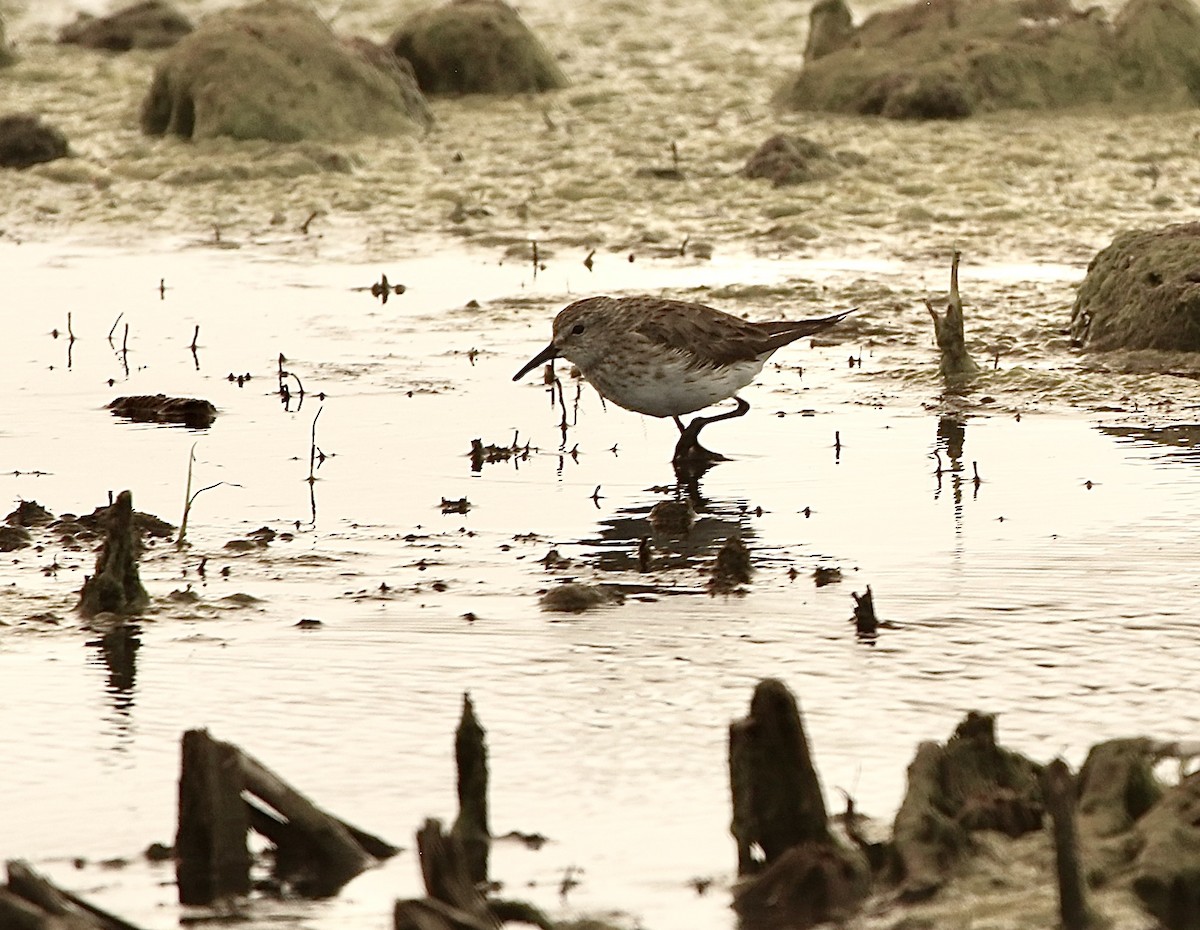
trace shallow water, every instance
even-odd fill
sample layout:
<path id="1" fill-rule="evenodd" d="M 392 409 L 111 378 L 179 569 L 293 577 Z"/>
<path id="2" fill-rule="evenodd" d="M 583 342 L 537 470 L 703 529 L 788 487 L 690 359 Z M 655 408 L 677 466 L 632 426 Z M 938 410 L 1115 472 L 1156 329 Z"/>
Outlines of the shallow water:
<path id="1" fill-rule="evenodd" d="M 197 725 L 240 744 L 342 817 L 406 846 L 424 816 L 454 816 L 452 733 L 468 689 L 490 736 L 493 832 L 540 831 L 552 841 L 538 853 L 500 843 L 492 873 L 555 914 L 618 910 L 646 928 L 724 928 L 735 855 L 729 829 L 724 733 L 762 676 L 780 676 L 798 693 L 831 806 L 850 790 L 862 810 L 889 819 L 916 743 L 945 737 L 969 708 L 999 713 L 1003 742 L 1045 761 L 1060 752 L 1077 764 L 1091 743 L 1113 735 L 1195 736 L 1200 714 L 1186 698 L 1200 664 L 1193 636 L 1196 366 L 1189 359 L 1093 359 L 1073 354 L 1062 332 L 1087 261 L 1118 227 L 1180 220 L 1193 212 L 1198 167 L 1177 145 L 1196 117 L 1006 116 L 935 128 L 769 112 L 768 91 L 799 55 L 803 10 L 774 4 L 611 4 L 522 6 L 575 75 L 576 87 L 543 100 L 436 101 L 439 127 L 430 138 L 296 148 L 147 142 L 136 133 L 136 100 L 154 59 L 79 55 L 39 43 L 53 19 L 48 5 L 9 19 L 26 58 L 0 86 L 3 106 L 42 106 L 69 126 L 79 159 L 5 177 L 1 256 L 9 308 L 0 378 L 0 489 L 58 512 L 85 512 L 128 487 L 138 508 L 178 523 L 192 448 L 198 488 L 185 551 L 158 542 L 141 565 L 155 607 L 140 625 L 133 663 L 105 654 L 72 613 L 92 553 L 55 543 L 14 553 L 0 568 L 0 695 L 6 744 L 3 857 L 24 857 L 123 916 L 154 928 L 178 923 L 170 870 L 136 863 L 141 848 L 173 835 L 179 735 Z M 862 307 L 825 345 L 784 350 L 745 394 L 752 413 L 704 433 L 730 459 L 701 481 L 696 544 L 656 539 L 653 571 L 638 573 L 635 556 L 650 506 L 668 498 L 674 426 L 604 406 L 584 387 L 564 438 L 558 410 L 534 374 L 514 385 L 510 375 L 547 341 L 553 311 L 578 295 L 646 291 L 702 300 L 758 318 Z M 391 899 L 418 891 L 414 856 L 408 851 L 326 903 L 255 904 L 254 920 L 326 929 L 387 926 Z M 869 155 L 863 172 L 779 192 L 733 176 L 747 153 L 781 127 Z M 961 246 L 969 342 L 988 370 L 962 395 L 942 391 L 923 297 L 944 291 L 952 246 Z M 118 421 L 103 408 L 115 395 L 160 392 L 208 397 L 221 414 L 202 432 Z M 748 542 L 757 570 L 746 597 L 712 598 L 703 592 L 713 544 L 736 531 Z M 625 604 L 574 617 L 541 613 L 538 592 L 569 577 L 625 589 Z M 851 593 L 871 586 L 885 628 L 873 644 L 854 637 Z M 678 137 L 690 178 L 681 185 L 636 178 Z M 344 4 L 340 23 L 381 37 L 393 12 L 365 2 Z M 470 440 L 504 446 L 516 438 L 531 454 L 471 471 Z M 291 536 L 245 553 L 224 546 L 264 525 Z M 282 405 L 276 375 L 280 353 L 307 394 Z M 383 305 L 363 290 L 383 274 L 408 288 Z M 816 566 L 841 567 L 843 582 L 817 589 L 809 577 Z M 126 868 L 72 867 L 75 857 L 135 859 Z M 582 868 L 582 884 L 561 900 L 557 889 L 568 867 Z M 1163 169 L 1156 188 L 1136 171 L 1150 160 Z M 440 502 L 466 497 L 469 512 L 444 514 Z M 571 563 L 549 571 L 542 560 L 552 548 Z M 687 885 L 696 876 L 717 880 L 705 897 Z M 330 152 L 350 160 L 349 172 L 327 170 Z M 308 484 L 313 438 L 325 457 Z M 525 260 L 534 238 L 545 268 Z M 456 221 L 456 203 L 482 211 Z"/>

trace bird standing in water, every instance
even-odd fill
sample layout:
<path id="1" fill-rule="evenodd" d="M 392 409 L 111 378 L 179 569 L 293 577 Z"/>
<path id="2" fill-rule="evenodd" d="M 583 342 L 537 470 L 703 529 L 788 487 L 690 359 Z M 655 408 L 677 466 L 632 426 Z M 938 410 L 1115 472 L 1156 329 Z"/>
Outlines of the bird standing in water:
<path id="1" fill-rule="evenodd" d="M 602 396 L 627 409 L 650 416 L 673 418 L 681 434 L 672 458 L 677 470 L 721 459 L 698 444 L 699 433 L 708 423 L 743 416 L 750 405 L 735 394 L 752 381 L 775 351 L 792 342 L 835 325 L 854 310 L 810 320 L 751 322 L 698 303 L 646 296 L 619 298 L 600 296 L 580 300 L 565 307 L 554 320 L 552 342 L 525 364 L 512 379 L 518 380 L 539 365 L 561 356 L 571 361 Z M 711 417 L 694 417 L 686 427 L 680 417 L 732 397 L 738 405 L 734 410 Z"/>

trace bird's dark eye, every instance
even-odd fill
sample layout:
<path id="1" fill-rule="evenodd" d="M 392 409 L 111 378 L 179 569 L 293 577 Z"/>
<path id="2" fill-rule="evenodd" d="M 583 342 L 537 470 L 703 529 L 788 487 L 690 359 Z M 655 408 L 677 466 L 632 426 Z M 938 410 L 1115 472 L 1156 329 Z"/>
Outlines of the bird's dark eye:
<path id="1" fill-rule="evenodd" d="M 576 335 L 580 335 L 584 333 L 585 329 L 585 325 L 581 323 L 578 323 L 573 326 L 571 330 L 571 334 Z"/>

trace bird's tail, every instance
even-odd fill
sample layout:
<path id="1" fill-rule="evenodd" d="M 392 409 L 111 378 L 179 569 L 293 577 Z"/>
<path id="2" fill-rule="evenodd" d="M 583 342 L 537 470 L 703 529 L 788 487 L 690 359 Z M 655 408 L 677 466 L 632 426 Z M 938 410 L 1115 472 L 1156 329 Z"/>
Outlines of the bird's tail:
<path id="1" fill-rule="evenodd" d="M 781 321 L 758 324 L 771 335 L 772 348 L 778 348 L 800 338 L 820 332 L 837 324 L 859 308 L 855 307 L 825 317 L 795 321 Z"/>

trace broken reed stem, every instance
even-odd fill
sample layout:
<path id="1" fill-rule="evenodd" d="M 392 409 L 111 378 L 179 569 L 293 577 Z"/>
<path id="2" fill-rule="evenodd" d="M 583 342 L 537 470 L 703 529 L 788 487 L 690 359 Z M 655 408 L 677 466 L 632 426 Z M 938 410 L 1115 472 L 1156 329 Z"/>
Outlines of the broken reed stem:
<path id="1" fill-rule="evenodd" d="M 317 448 L 315 439 L 316 435 L 317 422 L 324 409 L 322 405 L 318 410 L 313 419 L 311 431 L 310 456 L 310 469 L 308 479 L 310 485 L 316 481 L 315 472 L 315 465 L 317 452 Z"/>
<path id="2" fill-rule="evenodd" d="M 113 334 L 114 334 L 123 316 L 123 311 L 118 314 L 118 315 L 111 328 L 108 335 L 108 340 L 111 346 L 112 344 Z"/>
<path id="3" fill-rule="evenodd" d="M 195 324 L 193 339 L 189 347 L 194 354 L 197 349 L 198 337 L 200 328 L 199 324 Z"/>
<path id="4" fill-rule="evenodd" d="M 180 525 L 175 543 L 177 549 L 183 546 L 186 536 L 187 526 L 192 500 L 191 490 L 193 475 L 193 467 L 195 460 L 195 442 L 190 448 L 185 491 L 185 501 Z"/>
<path id="5" fill-rule="evenodd" d="M 72 344 L 76 339 L 72 327 L 72 313 L 68 310 L 67 319 L 67 329 L 69 341 Z"/>

